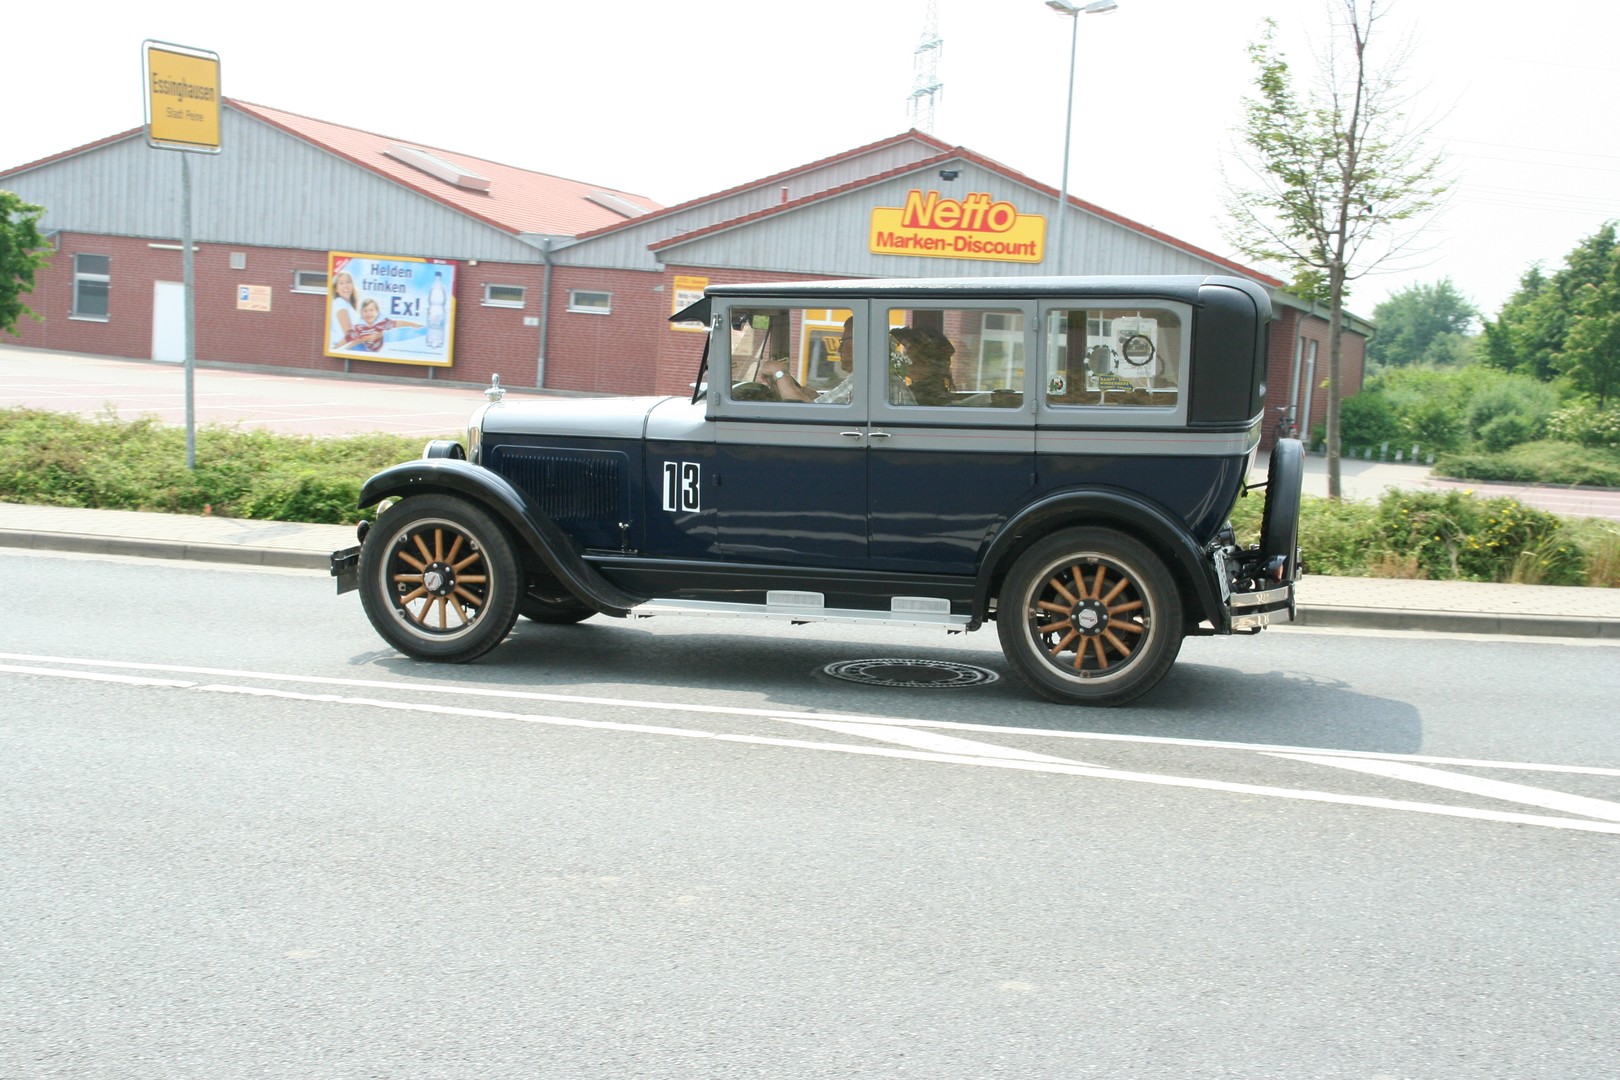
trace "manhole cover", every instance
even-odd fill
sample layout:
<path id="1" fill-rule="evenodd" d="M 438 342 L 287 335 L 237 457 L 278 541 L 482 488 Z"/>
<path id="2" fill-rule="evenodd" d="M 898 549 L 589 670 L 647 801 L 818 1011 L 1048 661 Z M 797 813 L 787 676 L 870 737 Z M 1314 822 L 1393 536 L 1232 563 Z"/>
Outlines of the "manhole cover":
<path id="1" fill-rule="evenodd" d="M 958 688 L 991 683 L 998 680 L 998 675 L 990 670 L 963 664 L 940 661 L 900 659 L 864 659 L 830 664 L 823 669 L 825 673 L 839 679 L 871 685 L 918 688 Z"/>

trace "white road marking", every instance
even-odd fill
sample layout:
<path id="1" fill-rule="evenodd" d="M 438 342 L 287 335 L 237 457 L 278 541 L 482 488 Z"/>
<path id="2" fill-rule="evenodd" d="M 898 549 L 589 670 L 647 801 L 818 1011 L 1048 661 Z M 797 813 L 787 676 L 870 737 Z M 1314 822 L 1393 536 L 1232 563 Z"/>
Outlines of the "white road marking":
<path id="1" fill-rule="evenodd" d="M 1281 747 L 1271 745 L 999 727 L 987 725 L 600 698 L 393 681 L 345 679 L 186 666 L 0 653 L 0 659 L 138 670 L 220 675 L 274 682 L 385 689 L 396 692 L 443 693 L 464 697 L 491 697 L 762 718 L 933 749 L 902 749 L 719 733 L 697 729 L 634 724 L 329 694 L 315 694 L 259 687 L 99 675 L 108 680 L 215 692 L 333 703 L 398 711 L 704 739 L 743 744 L 822 750 L 850 754 L 1020 770 L 1408 812 L 1620 835 L 1620 823 L 1580 820 L 1410 801 L 1118 770 L 942 736 L 929 738 L 917 728 L 937 728 L 992 733 L 1254 751 L 1354 769 L 1363 761 L 1372 766 L 1418 761 L 1615 776 L 1620 770 L 1578 766 L 1555 766 Z M 97 673 L 37 667 L 0 666 L 0 670 L 64 677 L 98 677 Z M 1516 788 L 1542 797 L 1561 793 L 1482 780 L 1496 793 Z M 1565 795 L 1568 805 L 1615 805 Z M 1433 777 L 1455 776 L 1426 768 L 1416 772 Z M 1389 770 L 1369 767 L 1359 770 L 1393 776 Z M 1539 805 L 1544 801 L 1509 799 Z"/>
<path id="2" fill-rule="evenodd" d="M 202 686 L 198 690 L 314 701 L 408 712 L 694 738 L 750 745 L 817 750 L 847 754 L 1058 774 L 1183 788 L 1393 810 L 1452 817 L 1620 835 L 1620 824 L 1543 816 L 1418 802 L 1135 772 L 1068 763 L 1059 759 L 1047 761 L 1027 760 L 799 740 L 717 733 L 695 729 L 660 727 L 429 704 L 388 701 L 329 694 L 302 694 L 292 691 L 215 684 Z M 868 725 L 853 726 L 861 733 L 870 730 Z"/>
<path id="3" fill-rule="evenodd" d="M 152 678 L 92 672 L 81 672 L 7 664 L 0 666 L 0 671 L 18 673 L 70 678 L 91 681 L 109 682 L 129 685 L 160 686 L 175 688 L 192 688 L 197 684 L 191 681 Z"/>
<path id="4" fill-rule="evenodd" d="M 1285 753 L 1267 755 L 1437 787 L 1604 820 L 1620 822 L 1620 803 L 1557 792 L 1542 788 L 1438 770 L 1403 762 L 1360 759 L 1352 760 L 1329 756 Z"/>
<path id="5" fill-rule="evenodd" d="M 941 735 L 908 727 L 860 722 L 820 721 L 789 719 L 778 715 L 776 719 L 795 724 L 863 738 L 875 739 L 937 753 L 1075 765 L 1096 768 L 1102 767 L 1072 759 L 1050 756 L 1012 748 Z"/>
<path id="6" fill-rule="evenodd" d="M 706 715 L 897 725 L 908 727 L 1002 735 L 1262 752 L 1286 752 L 1486 768 L 1620 777 L 1620 768 L 1516 762 L 1255 743 L 1022 727 L 841 713 L 815 712 L 588 696 L 487 688 L 447 683 L 341 678 L 183 665 L 0 653 L 0 660 L 64 664 L 132 670 L 170 672 L 224 678 L 446 695 L 461 698 L 484 698 L 571 704 Z"/>

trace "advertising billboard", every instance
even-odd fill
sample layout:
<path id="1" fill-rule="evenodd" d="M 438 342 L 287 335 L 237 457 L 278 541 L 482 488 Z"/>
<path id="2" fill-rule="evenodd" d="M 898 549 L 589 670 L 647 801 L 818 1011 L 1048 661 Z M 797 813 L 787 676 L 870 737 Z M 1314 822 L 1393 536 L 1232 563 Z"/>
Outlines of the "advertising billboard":
<path id="1" fill-rule="evenodd" d="M 329 252 L 325 356 L 448 367 L 452 364 L 455 317 L 456 263 L 399 256 Z"/>

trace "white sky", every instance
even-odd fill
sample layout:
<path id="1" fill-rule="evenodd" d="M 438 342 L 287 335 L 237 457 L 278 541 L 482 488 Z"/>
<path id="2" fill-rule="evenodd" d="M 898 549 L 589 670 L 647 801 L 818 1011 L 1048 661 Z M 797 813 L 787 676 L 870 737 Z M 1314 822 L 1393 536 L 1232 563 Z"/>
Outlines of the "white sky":
<path id="1" fill-rule="evenodd" d="M 638 193 L 670 205 L 903 132 L 927 0 L 599 0 L 595 3 L 530 0 L 233 3 L 187 0 L 60 3 L 17 0 L 4 15 L 6 105 L 0 129 L 0 169 L 28 162 L 142 124 L 141 43 L 146 37 L 219 52 L 225 95 L 417 142 Z M 1620 6 L 1588 0 L 1393 0 L 1374 49 L 1411 31 L 1413 52 L 1404 69 L 1417 121 L 1428 123 L 1457 180 L 1448 210 L 1430 226 L 1427 255 L 1358 284 L 1350 306 L 1365 316 L 1393 290 L 1446 277 L 1488 315 L 1494 314 L 1533 261 L 1556 267 L 1579 240 L 1620 212 Z M 1315 69 L 1312 42 L 1326 41 L 1325 0 L 1119 0 L 1119 11 L 1081 18 L 1070 188 L 1073 195 L 1217 253 L 1233 254 L 1222 233 L 1220 173 L 1254 75 L 1245 51 L 1268 14 L 1281 23 L 1281 44 L 1302 85 Z M 1038 0 L 939 0 L 939 96 L 933 133 L 1056 187 L 1060 179 L 1071 23 Z"/>

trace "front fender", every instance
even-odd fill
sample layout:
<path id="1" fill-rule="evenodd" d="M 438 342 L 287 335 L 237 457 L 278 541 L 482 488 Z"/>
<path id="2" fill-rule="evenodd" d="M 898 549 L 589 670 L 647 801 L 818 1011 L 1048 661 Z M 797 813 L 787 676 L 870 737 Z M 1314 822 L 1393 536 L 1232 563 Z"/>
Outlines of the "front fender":
<path id="1" fill-rule="evenodd" d="M 388 498 L 408 498 L 417 494 L 440 493 L 460 496 L 494 513 L 574 596 L 604 614 L 622 617 L 644 600 L 620 590 L 583 559 L 565 533 L 520 490 L 499 474 L 464 460 L 449 458 L 429 458 L 403 463 L 378 472 L 363 484 L 358 505 L 362 510 Z"/>
<path id="2" fill-rule="evenodd" d="M 983 557 L 975 594 L 974 610 L 982 618 L 993 595 L 1014 559 L 1028 544 L 1057 529 L 1082 526 L 1110 527 L 1132 534 L 1165 557 L 1177 579 L 1190 587 L 1190 610 L 1211 621 L 1218 630 L 1225 630 L 1227 615 L 1216 580 L 1214 564 L 1179 520 L 1159 507 L 1121 490 L 1103 488 L 1055 493 L 1033 503 L 1016 513 L 993 537 Z"/>

